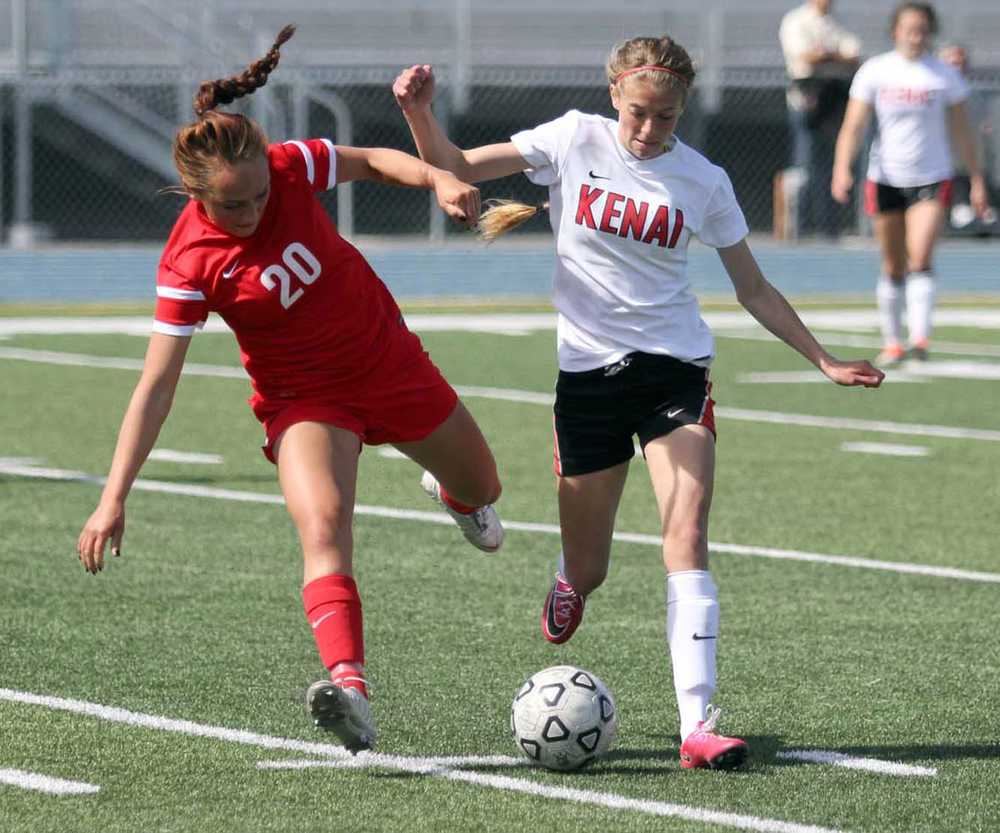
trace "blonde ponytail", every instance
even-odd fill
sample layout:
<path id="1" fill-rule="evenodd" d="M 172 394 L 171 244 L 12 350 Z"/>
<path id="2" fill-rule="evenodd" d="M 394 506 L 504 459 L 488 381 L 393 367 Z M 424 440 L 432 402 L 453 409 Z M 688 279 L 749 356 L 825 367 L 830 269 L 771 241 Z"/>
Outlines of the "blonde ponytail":
<path id="1" fill-rule="evenodd" d="M 490 199 L 485 204 L 487 208 L 480 216 L 477 231 L 479 237 L 489 243 L 501 235 L 519 226 L 537 214 L 539 210 L 548 210 L 548 202 L 538 205 L 530 205 L 508 199 Z"/>

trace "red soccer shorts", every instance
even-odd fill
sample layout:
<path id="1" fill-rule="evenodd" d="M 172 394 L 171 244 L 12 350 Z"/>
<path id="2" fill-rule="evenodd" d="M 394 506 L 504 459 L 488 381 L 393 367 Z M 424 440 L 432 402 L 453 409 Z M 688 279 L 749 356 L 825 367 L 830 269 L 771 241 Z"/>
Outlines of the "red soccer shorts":
<path id="1" fill-rule="evenodd" d="M 413 442 L 426 438 L 450 416 L 458 401 L 458 396 L 423 349 L 418 339 L 405 339 L 402 351 L 394 351 L 368 374 L 363 385 L 307 399 L 274 401 L 254 398 L 251 406 L 266 430 L 266 443 L 262 449 L 267 459 L 274 463 L 273 446 L 283 432 L 296 423 L 307 421 L 329 424 L 356 434 L 366 444 Z"/>

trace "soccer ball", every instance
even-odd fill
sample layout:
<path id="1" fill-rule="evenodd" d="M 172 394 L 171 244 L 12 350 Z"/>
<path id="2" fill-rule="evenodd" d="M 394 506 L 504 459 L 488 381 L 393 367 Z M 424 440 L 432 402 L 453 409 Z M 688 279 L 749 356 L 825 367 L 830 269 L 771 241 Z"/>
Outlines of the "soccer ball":
<path id="1" fill-rule="evenodd" d="M 618 722 L 616 707 L 611 693 L 596 675 L 576 667 L 563 665 L 547 668 L 533 675 L 520 688 L 513 701 L 511 715 L 511 727 L 518 749 L 533 762 L 550 769 L 564 771 L 577 769 L 606 754 L 617 734 Z"/>

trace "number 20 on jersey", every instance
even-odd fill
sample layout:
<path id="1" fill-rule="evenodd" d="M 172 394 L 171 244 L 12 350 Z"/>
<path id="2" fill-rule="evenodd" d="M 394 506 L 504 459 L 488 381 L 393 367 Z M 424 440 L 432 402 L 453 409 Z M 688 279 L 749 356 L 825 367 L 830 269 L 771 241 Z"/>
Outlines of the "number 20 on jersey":
<path id="1" fill-rule="evenodd" d="M 305 286 L 311 285 L 321 274 L 321 265 L 313 253 L 300 242 L 291 242 L 282 253 L 283 264 L 273 264 L 264 269 L 260 276 L 260 281 L 269 292 L 280 286 L 280 302 L 286 310 L 304 294 L 305 288 L 301 286 L 292 291 L 293 279 L 292 274 Z"/>

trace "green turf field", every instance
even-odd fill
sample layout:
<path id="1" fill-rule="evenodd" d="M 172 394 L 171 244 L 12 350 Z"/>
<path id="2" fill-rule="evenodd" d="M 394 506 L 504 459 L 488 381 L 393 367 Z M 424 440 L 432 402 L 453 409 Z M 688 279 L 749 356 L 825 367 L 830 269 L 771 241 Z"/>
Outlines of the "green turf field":
<path id="1" fill-rule="evenodd" d="M 893 382 L 876 392 L 809 383 L 748 383 L 746 373 L 809 370 L 805 362 L 777 342 L 721 337 L 713 376 L 720 434 L 718 476 L 710 534 L 722 610 L 718 703 L 725 709 L 721 730 L 747 738 L 752 756 L 741 773 L 686 772 L 678 768 L 676 711 L 664 636 L 663 571 L 656 546 L 644 539 L 616 544 L 609 581 L 589 599 L 585 623 L 568 646 L 548 646 L 537 621 L 559 549 L 554 533 L 517 529 L 517 522 L 556 523 L 548 405 L 478 395 L 465 399 L 495 450 L 505 488 L 499 511 L 510 524 L 504 550 L 491 558 L 471 549 L 449 524 L 360 513 L 355 522 L 356 570 L 363 601 L 380 753 L 348 761 L 308 724 L 301 702 L 303 690 L 322 671 L 301 609 L 299 552 L 272 470 L 258 451 L 262 433 L 247 407 L 245 379 L 185 376 L 157 448 L 221 455 L 215 466 L 150 460 L 141 474 L 153 489 L 202 487 L 198 495 L 136 490 L 130 499 L 123 555 L 95 578 L 79 568 L 74 539 L 98 499 L 99 486 L 51 470 L 104 475 L 136 371 L 10 358 L 10 349 L 140 359 L 146 342 L 131 335 L 12 335 L 0 341 L 0 569 L 0 832 L 45 831 L 596 831 L 1000 831 L 1000 556 L 996 544 L 1000 527 L 1000 381 L 965 376 Z M 577 663 L 601 676 L 616 695 L 622 723 L 611 757 L 581 773 L 560 775 L 533 770 L 507 759 L 434 762 L 436 756 L 516 756 L 507 725 L 510 700 L 524 678 L 549 664 Z M 434 331 L 423 341 L 453 384 L 548 394 L 555 378 L 554 332 L 517 336 Z M 417 466 L 367 448 L 362 456 L 358 504 L 437 514 L 419 488 Z M 659 526 L 643 462 L 637 457 L 619 515 L 619 531 L 654 536 Z M 949 325 L 936 336 L 972 351 L 933 360 L 999 365 L 1000 330 Z M 198 334 L 188 362 L 235 367 L 238 353 L 229 335 Z M 798 749 L 906 765 L 893 774 L 783 758 Z M 59 795 L 27 787 L 29 773 L 90 786 L 98 791 Z M 843 443 L 901 444 L 920 457 L 848 452 Z M 827 424 L 758 420 L 760 413 L 828 418 Z M 871 356 L 871 350 L 844 347 L 843 356 Z"/>

